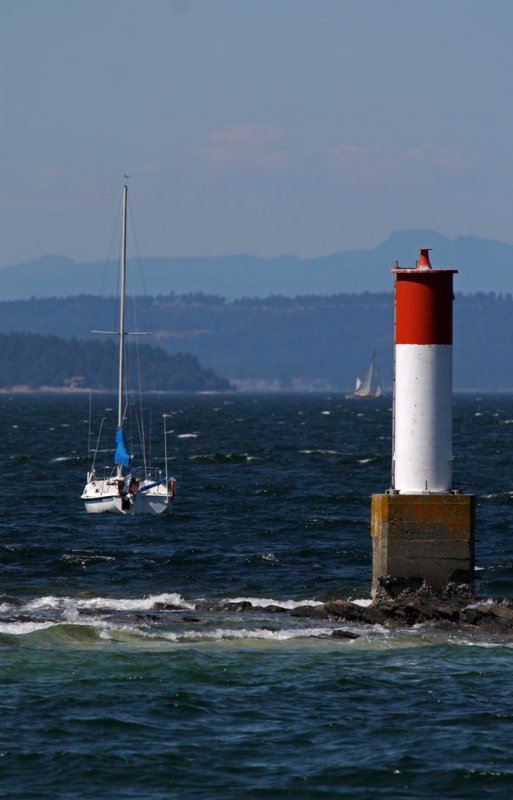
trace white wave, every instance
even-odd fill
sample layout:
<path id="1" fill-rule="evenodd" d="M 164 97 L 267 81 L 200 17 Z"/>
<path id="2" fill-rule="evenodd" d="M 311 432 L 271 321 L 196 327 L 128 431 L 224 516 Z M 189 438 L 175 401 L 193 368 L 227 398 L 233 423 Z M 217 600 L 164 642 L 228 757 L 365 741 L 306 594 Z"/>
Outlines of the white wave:
<path id="1" fill-rule="evenodd" d="M 363 464 L 369 463 L 374 460 L 371 458 L 366 458 L 364 459 L 358 459 L 358 463 Z"/>
<path id="2" fill-rule="evenodd" d="M 75 456 L 71 456 L 66 457 L 62 456 L 63 457 L 56 457 L 52 459 L 51 458 L 51 463 L 60 462 L 70 461 L 75 460 Z"/>
<path id="3" fill-rule="evenodd" d="M 493 641 L 478 639 L 472 639 L 468 637 L 450 636 L 449 640 L 451 644 L 466 647 L 477 647 L 485 649 L 509 648 L 513 648 L 513 643 L 502 640 L 498 641 Z"/>
<path id="4" fill-rule="evenodd" d="M 156 595 L 152 595 L 147 597 L 130 599 L 126 598 L 109 598 L 103 597 L 91 598 L 87 600 L 77 600 L 76 604 L 79 609 L 90 610 L 100 609 L 104 610 L 127 611 L 135 611 L 152 610 L 157 603 L 168 605 L 178 606 L 182 608 L 192 610 L 195 608 L 194 604 L 187 603 L 181 595 L 177 593 L 163 593 Z"/>
<path id="5" fill-rule="evenodd" d="M 157 603 L 178 606 L 185 609 L 193 610 L 196 605 L 188 603 L 179 593 L 163 593 L 141 598 L 111 598 L 107 597 L 81 598 L 46 596 L 34 599 L 22 607 L 22 611 L 27 611 L 45 608 L 49 609 L 62 610 L 72 617 L 75 613 L 75 609 L 84 610 L 138 611 L 152 610 Z"/>
<path id="6" fill-rule="evenodd" d="M 351 601 L 354 604 L 363 607 L 367 607 L 371 605 L 373 601 L 369 598 L 358 598 L 360 599 L 355 599 Z"/>
<path id="7" fill-rule="evenodd" d="M 195 433 L 185 433 L 181 434 L 179 434 L 178 433 L 177 438 L 181 439 L 196 438 L 198 438 L 199 434 Z"/>
<path id="8" fill-rule="evenodd" d="M 55 622 L 9 622 L 5 623 L 0 623 L 0 634 L 4 634 L 23 635 L 31 633 L 38 630 L 46 629 L 55 625 Z"/>
<path id="9" fill-rule="evenodd" d="M 298 451 L 303 454 L 308 454 L 331 455 L 336 455 L 340 452 L 336 450 L 326 449 L 303 449 Z"/>
<path id="10" fill-rule="evenodd" d="M 289 610 L 291 610 L 300 606 L 314 606 L 323 605 L 322 601 L 310 600 L 301 600 L 297 601 L 292 599 L 286 600 L 278 600 L 270 598 L 240 597 L 236 597 L 232 598 L 227 598 L 221 601 L 223 603 L 239 603 L 248 602 L 255 607 L 265 607 L 270 605 L 279 606 Z"/>
<path id="11" fill-rule="evenodd" d="M 470 604 L 465 607 L 467 609 L 472 609 L 481 607 L 486 606 L 492 606 L 497 604 L 493 597 L 480 600 L 476 600 L 476 602 Z"/>
<path id="12" fill-rule="evenodd" d="M 171 632 L 158 634 L 149 634 L 147 638 L 158 638 L 175 642 L 192 641 L 196 642 L 201 641 L 246 640 L 253 640 L 284 641 L 294 639 L 331 636 L 332 628 L 311 627 L 313 628 L 296 628 L 275 630 L 240 628 L 219 628 L 208 631 L 188 631 L 184 633 Z"/>
<path id="13" fill-rule="evenodd" d="M 322 413 L 320 414 L 325 415 L 331 415 L 331 411 L 327 410 L 324 410 L 320 412 Z"/>
<path id="14" fill-rule="evenodd" d="M 0 604 L 0 613 L 4 613 L 8 611 L 10 611 L 14 608 L 13 605 L 4 602 Z"/>
<path id="15" fill-rule="evenodd" d="M 21 610 L 26 611 L 45 608 L 58 609 L 62 607 L 65 602 L 70 600 L 67 598 L 52 596 L 44 596 L 39 598 L 34 599 L 23 606 Z"/>
<path id="16" fill-rule="evenodd" d="M 168 592 L 139 598 L 121 598 L 100 596 L 88 598 L 49 595 L 36 598 L 23 605 L 20 610 L 24 612 L 45 609 L 59 610 L 64 612 L 68 618 L 73 618 L 77 610 L 85 611 L 89 610 L 116 611 L 148 611 L 154 609 L 156 604 L 175 606 L 188 610 L 194 610 L 197 604 L 210 598 L 198 598 L 189 602 L 181 594 L 174 592 Z M 289 598 L 284 600 L 266 597 L 237 596 L 219 599 L 219 604 L 228 603 L 242 603 L 247 602 L 258 609 L 271 605 L 279 606 L 289 610 L 302 606 L 316 606 L 323 605 L 322 601 L 311 599 L 294 600 Z M 271 561 L 275 558 L 272 553 L 264 553 L 259 556 Z M 11 606 L 7 605 L 3 610 L 11 610 Z"/>

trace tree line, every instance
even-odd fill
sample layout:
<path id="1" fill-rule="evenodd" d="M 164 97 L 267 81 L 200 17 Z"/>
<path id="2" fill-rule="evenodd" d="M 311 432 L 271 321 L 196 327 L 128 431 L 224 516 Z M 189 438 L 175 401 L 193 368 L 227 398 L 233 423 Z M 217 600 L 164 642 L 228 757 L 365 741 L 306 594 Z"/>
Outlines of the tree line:
<path id="1" fill-rule="evenodd" d="M 323 388 L 343 391 L 352 389 L 357 376 L 361 377 L 374 350 L 385 386 L 391 387 L 393 363 L 393 295 L 388 293 L 337 294 L 329 296 L 304 295 L 295 297 L 243 298 L 232 301 L 213 295 L 197 293 L 181 296 L 173 294 L 137 299 L 136 307 L 144 309 L 136 327 L 154 331 L 154 341 L 169 354 L 190 353 L 202 364 L 242 386 L 266 386 L 284 389 Z M 477 293 L 470 295 L 456 294 L 454 309 L 454 386 L 460 390 L 513 390 L 513 369 L 510 352 L 513 339 L 513 297 L 509 294 Z M 55 298 L 0 303 L 0 331 L 29 331 L 91 341 L 91 328 L 116 330 L 114 298 L 83 297 Z"/>
<path id="2" fill-rule="evenodd" d="M 76 389 L 85 388 L 110 391 L 117 385 L 118 355 L 112 342 L 60 337 L 26 332 L 0 333 L 0 386 L 5 389 L 22 388 L 35 390 L 43 387 Z M 127 372 L 137 372 L 130 384 L 137 387 L 140 379 L 141 386 L 146 390 L 171 391 L 225 391 L 230 389 L 230 384 L 226 379 L 218 377 L 213 370 L 202 368 L 195 356 L 183 353 L 170 354 L 160 347 L 144 345 L 129 345 L 127 349 L 126 357 Z"/>

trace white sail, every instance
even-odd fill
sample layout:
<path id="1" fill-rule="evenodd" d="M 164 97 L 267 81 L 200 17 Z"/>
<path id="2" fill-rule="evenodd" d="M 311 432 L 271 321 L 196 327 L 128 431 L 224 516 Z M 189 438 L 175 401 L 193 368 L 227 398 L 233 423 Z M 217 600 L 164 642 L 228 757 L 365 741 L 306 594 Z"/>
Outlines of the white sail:
<path id="1" fill-rule="evenodd" d="M 364 378 L 356 392 L 359 396 L 366 397 L 370 395 L 371 391 L 372 383 L 374 375 L 375 363 L 375 355 L 373 354 L 371 361 Z"/>
<path id="2" fill-rule="evenodd" d="M 347 396 L 349 399 L 354 398 L 381 397 L 383 396 L 383 391 L 381 381 L 377 367 L 375 353 L 373 353 L 369 366 L 363 379 L 357 378 L 354 393 Z"/>

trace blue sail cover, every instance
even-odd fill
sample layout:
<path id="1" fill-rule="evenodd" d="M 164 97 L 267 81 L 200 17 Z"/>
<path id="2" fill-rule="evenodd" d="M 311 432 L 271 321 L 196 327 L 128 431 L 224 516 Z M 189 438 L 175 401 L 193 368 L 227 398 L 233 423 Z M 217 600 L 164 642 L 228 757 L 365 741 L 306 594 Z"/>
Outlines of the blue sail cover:
<path id="1" fill-rule="evenodd" d="M 115 455 L 115 464 L 120 464 L 125 466 L 129 466 L 131 460 L 126 448 L 123 429 L 119 427 L 116 433 L 116 443 L 117 445 Z"/>

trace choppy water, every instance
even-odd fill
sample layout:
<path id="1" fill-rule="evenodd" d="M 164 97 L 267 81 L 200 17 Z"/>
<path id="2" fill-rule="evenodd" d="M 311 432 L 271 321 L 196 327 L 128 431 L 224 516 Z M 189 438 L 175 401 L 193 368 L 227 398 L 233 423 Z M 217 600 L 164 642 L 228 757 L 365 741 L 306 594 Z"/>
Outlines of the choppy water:
<path id="1" fill-rule="evenodd" d="M 85 513 L 79 499 L 87 468 L 88 402 L 87 397 L 0 396 L 2 481 L 0 527 L 0 798 L 285 798 L 508 798 L 513 795 L 513 640 L 448 634 L 430 627 L 398 632 L 300 618 L 276 609 L 338 597 L 368 600 L 371 568 L 369 521 L 370 495 L 389 487 L 391 407 L 389 401 L 347 401 L 339 396 L 176 396 L 152 400 L 154 418 L 171 413 L 169 441 L 179 491 L 172 516 L 129 518 Z M 513 396 L 455 398 L 455 487 L 478 494 L 477 560 L 481 594 L 513 595 Z M 342 626 L 360 635 L 357 640 L 332 637 L 333 630 Z"/>

